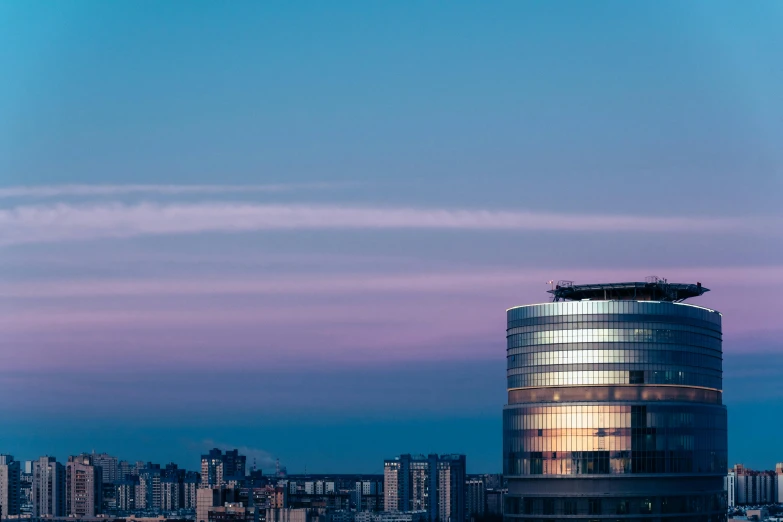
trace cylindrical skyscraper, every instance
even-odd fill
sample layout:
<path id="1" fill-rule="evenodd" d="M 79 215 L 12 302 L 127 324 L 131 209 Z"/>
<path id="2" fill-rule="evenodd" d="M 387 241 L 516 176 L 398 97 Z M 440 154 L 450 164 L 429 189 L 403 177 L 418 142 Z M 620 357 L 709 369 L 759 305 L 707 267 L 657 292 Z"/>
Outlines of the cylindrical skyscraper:
<path id="1" fill-rule="evenodd" d="M 713 522 L 726 520 L 726 500 L 722 481 L 727 469 L 727 416 L 722 401 L 722 349 L 721 314 L 716 311 L 680 302 L 708 291 L 700 285 L 673 284 L 653 277 L 644 282 L 579 285 L 563 281 L 551 291 L 555 302 L 511 308 L 507 312 L 507 359 L 508 403 L 504 411 L 504 473 L 509 484 L 505 511 L 506 521 L 527 520 L 608 520 Z"/>

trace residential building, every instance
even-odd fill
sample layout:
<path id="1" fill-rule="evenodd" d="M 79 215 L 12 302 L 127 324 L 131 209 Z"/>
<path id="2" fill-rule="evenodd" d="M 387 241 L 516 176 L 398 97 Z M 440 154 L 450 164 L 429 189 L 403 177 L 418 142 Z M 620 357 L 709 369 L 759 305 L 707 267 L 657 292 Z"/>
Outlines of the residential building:
<path id="1" fill-rule="evenodd" d="M 208 454 L 202 455 L 202 465 L 201 472 L 202 482 L 201 487 L 213 487 L 226 485 L 229 480 L 243 480 L 246 474 L 246 456 L 240 455 L 236 449 L 223 453 L 220 449 L 214 448 Z"/>
<path id="2" fill-rule="evenodd" d="M 105 453 L 99 453 L 97 454 L 93 452 L 91 455 L 92 461 L 94 466 L 100 467 L 101 471 L 101 483 L 106 484 L 112 484 L 116 481 L 121 479 L 119 468 L 117 457 L 112 456 Z"/>
<path id="3" fill-rule="evenodd" d="M 20 514 L 21 488 L 20 479 L 21 475 L 20 470 L 20 462 L 14 460 L 13 455 L 0 454 L 0 518 L 3 518 Z"/>
<path id="4" fill-rule="evenodd" d="M 431 454 L 427 456 L 406 454 L 384 461 L 384 511 L 389 512 L 427 511 L 429 522 L 462 522 L 465 517 L 465 498 L 464 491 L 466 467 L 465 455 L 441 455 Z"/>
<path id="5" fill-rule="evenodd" d="M 776 464 L 776 499 L 775 499 L 777 503 L 783 503 L 783 462 Z"/>
<path id="6" fill-rule="evenodd" d="M 504 469 L 508 490 L 504 515 L 507 521 L 582 520 L 664 519 L 670 521 L 725 520 L 727 505 L 723 482 L 727 467 L 727 413 L 722 401 L 722 315 L 717 311 L 681 302 L 709 291 L 700 284 L 680 284 L 653 277 L 641 282 L 577 285 L 563 280 L 550 290 L 554 302 L 514 307 L 507 310 L 507 375 L 508 403 L 503 413 Z"/>
<path id="7" fill-rule="evenodd" d="M 736 506 L 736 473 L 734 470 L 730 470 L 725 478 L 724 486 L 727 496 L 727 505 L 730 509 Z"/>
<path id="8" fill-rule="evenodd" d="M 409 482 L 411 455 L 401 455 L 393 460 L 386 460 L 384 463 L 384 512 L 390 512 L 407 511 L 410 503 Z"/>
<path id="9" fill-rule="evenodd" d="M 144 467 L 140 468 L 138 473 L 139 481 L 139 486 L 136 497 L 136 509 L 157 512 L 161 511 L 162 507 L 162 495 L 161 491 L 162 475 L 160 464 L 147 463 Z"/>
<path id="10" fill-rule="evenodd" d="M 135 465 L 126 461 L 119 461 L 117 465 L 117 476 L 116 480 L 122 480 L 130 476 L 138 476 L 138 471 Z"/>
<path id="11" fill-rule="evenodd" d="M 483 517 L 486 511 L 486 491 L 484 481 L 479 479 L 470 479 L 465 482 L 465 493 L 466 503 L 465 514 L 468 520 L 474 517 Z"/>
<path id="12" fill-rule="evenodd" d="M 93 517 L 101 512 L 102 504 L 102 471 L 100 467 L 93 465 L 92 455 L 83 454 L 78 456 L 70 456 L 66 464 L 66 511 L 69 516 L 80 517 Z"/>
<path id="13" fill-rule="evenodd" d="M 309 509 L 300 508 L 296 509 L 288 508 L 270 508 L 266 510 L 265 519 L 266 522 L 312 522 L 317 519 L 317 513 Z"/>
<path id="14" fill-rule="evenodd" d="M 364 480 L 355 482 L 355 496 L 354 500 L 357 511 L 369 511 L 376 512 L 384 509 L 383 486 L 383 482 L 368 480 Z"/>
<path id="15" fill-rule="evenodd" d="M 182 507 L 185 509 L 196 509 L 197 505 L 197 491 L 200 478 L 198 472 L 186 472 L 183 478 L 182 491 Z"/>
<path id="16" fill-rule="evenodd" d="M 133 512 L 136 508 L 136 492 L 140 490 L 139 483 L 139 476 L 127 475 L 126 478 L 119 480 L 115 483 L 115 495 L 116 509 L 121 512 Z"/>
<path id="17" fill-rule="evenodd" d="M 213 507 L 208 511 L 207 518 L 207 522 L 253 522 L 255 519 L 255 507 L 248 507 L 240 503 L 227 503 L 222 506 Z"/>
<path id="18" fill-rule="evenodd" d="M 736 464 L 732 470 L 735 476 L 735 491 L 736 505 L 742 506 L 768 504 L 776 503 L 777 499 L 777 489 L 776 482 L 777 476 L 774 471 L 758 471 L 749 469 L 740 464 Z"/>
<path id="19" fill-rule="evenodd" d="M 202 488 L 197 489 L 196 522 L 208 522 L 209 515 L 209 511 L 216 507 L 219 507 L 232 502 L 239 502 L 239 492 L 237 489 L 221 487 L 207 488 Z"/>
<path id="20" fill-rule="evenodd" d="M 33 462 L 33 475 L 32 494 L 33 508 L 32 517 L 59 516 L 66 516 L 66 498 L 65 469 L 63 465 L 57 462 L 54 457 L 44 456 Z"/>
<path id="21" fill-rule="evenodd" d="M 375 513 L 371 512 L 357 512 L 355 515 L 355 522 L 428 522 L 430 514 L 426 511 L 407 512 L 401 511 L 395 511 L 391 512 L 379 512 Z"/>
<path id="22" fill-rule="evenodd" d="M 24 461 L 22 466 L 20 466 L 21 470 L 20 477 L 20 488 L 21 492 L 20 507 L 20 514 L 27 515 L 32 515 L 33 507 L 33 475 L 32 471 L 33 467 L 33 461 Z"/>
<path id="23" fill-rule="evenodd" d="M 240 455 L 236 449 L 223 453 L 220 449 L 214 448 L 208 454 L 202 455 L 201 475 L 202 479 L 201 487 L 214 487 L 226 485 L 230 480 L 239 481 L 243 480 L 246 474 L 246 456 Z"/>
<path id="24" fill-rule="evenodd" d="M 166 511 L 174 511 L 182 507 L 181 487 L 182 485 L 177 475 L 166 475 L 161 478 L 161 510 Z"/>

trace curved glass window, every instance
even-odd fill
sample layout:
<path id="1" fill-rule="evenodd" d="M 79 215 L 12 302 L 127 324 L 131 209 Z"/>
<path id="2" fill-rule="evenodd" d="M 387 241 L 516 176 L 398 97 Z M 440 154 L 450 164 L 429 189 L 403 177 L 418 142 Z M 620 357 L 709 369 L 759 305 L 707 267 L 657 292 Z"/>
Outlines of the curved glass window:
<path id="1" fill-rule="evenodd" d="M 559 475 L 657 473 L 724 473 L 727 468 L 726 410 L 719 406 L 697 405 L 651 405 L 595 405 L 517 406 L 509 407 L 504 413 L 504 474 L 511 476 L 522 475 Z"/>

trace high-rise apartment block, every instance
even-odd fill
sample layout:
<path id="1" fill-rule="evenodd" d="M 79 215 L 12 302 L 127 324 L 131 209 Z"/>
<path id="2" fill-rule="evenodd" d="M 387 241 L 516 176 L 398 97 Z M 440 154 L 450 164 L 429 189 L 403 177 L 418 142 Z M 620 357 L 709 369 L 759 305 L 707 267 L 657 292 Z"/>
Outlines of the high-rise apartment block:
<path id="1" fill-rule="evenodd" d="M 383 482 L 379 482 L 374 480 L 363 480 L 355 482 L 355 498 L 356 510 L 361 512 L 364 511 L 376 512 L 384 509 L 383 500 Z"/>
<path id="2" fill-rule="evenodd" d="M 724 479 L 724 489 L 727 495 L 727 507 L 732 508 L 736 506 L 736 473 L 734 470 L 730 470 L 727 475 Z"/>
<path id="3" fill-rule="evenodd" d="M 129 477 L 138 475 L 138 471 L 135 465 L 124 460 L 118 462 L 117 467 L 117 476 L 116 480 L 121 481 Z"/>
<path id="4" fill-rule="evenodd" d="M 466 460 L 464 455 L 443 455 L 413 456 L 406 454 L 384 462 L 384 510 L 388 512 L 415 511 L 427 511 L 430 522 L 463 522 L 465 517 L 465 494 Z"/>
<path id="5" fill-rule="evenodd" d="M 93 517 L 101 512 L 102 502 L 102 470 L 100 466 L 94 466 L 91 455 L 84 454 L 82 455 L 69 457 L 66 466 L 66 511 L 69 516 L 80 517 Z"/>
<path id="6" fill-rule="evenodd" d="M 776 501 L 779 503 L 783 503 L 783 462 L 776 464 L 776 486 L 777 490 L 776 495 Z"/>
<path id="7" fill-rule="evenodd" d="M 471 479 L 466 481 L 465 486 L 466 508 L 466 515 L 467 519 L 474 517 L 483 517 L 486 511 L 486 488 L 483 480 L 477 479 Z"/>
<path id="8" fill-rule="evenodd" d="M 33 508 L 32 513 L 33 517 L 58 516 L 66 516 L 66 490 L 65 469 L 63 465 L 57 462 L 54 457 L 44 456 L 33 462 L 33 477 L 32 494 Z"/>
<path id="9" fill-rule="evenodd" d="M 104 453 L 92 453 L 91 456 L 93 465 L 101 468 L 101 483 L 106 484 L 111 484 L 123 478 L 119 473 L 118 458 Z"/>
<path id="10" fill-rule="evenodd" d="M 167 475 L 162 477 L 161 482 L 161 509 L 164 511 L 174 511 L 180 508 L 182 499 L 181 496 L 181 484 L 179 478 L 175 475 Z"/>
<path id="11" fill-rule="evenodd" d="M 21 490 L 20 479 L 20 462 L 14 460 L 13 456 L 9 455 L 0 455 L 0 518 L 7 517 L 11 515 L 20 515 Z"/>
<path id="12" fill-rule="evenodd" d="M 504 517 L 510 522 L 554 520 L 636 520 L 698 522 L 726 521 L 727 502 L 723 482 L 727 467 L 727 415 L 722 400 L 722 350 L 721 313 L 681 302 L 708 291 L 699 284 L 677 284 L 653 277 L 641 282 L 578 285 L 562 280 L 551 291 L 553 302 L 511 308 L 507 312 L 507 368 L 508 402 L 504 412 L 504 474 L 509 484 Z"/>
<path id="13" fill-rule="evenodd" d="M 197 490 L 199 485 L 200 477 L 197 472 L 190 471 L 185 473 L 184 477 L 182 479 L 182 508 L 187 509 L 196 509 L 197 503 Z"/>
<path id="14" fill-rule="evenodd" d="M 157 512 L 161 510 L 162 504 L 161 484 L 162 482 L 162 472 L 159 464 L 148 463 L 139 470 L 139 486 L 136 497 L 136 509 L 147 510 Z"/>
<path id="15" fill-rule="evenodd" d="M 774 471 L 757 471 L 746 468 L 741 464 L 737 464 L 729 472 L 726 482 L 733 483 L 734 487 L 734 492 L 728 492 L 729 497 L 733 496 L 737 505 L 758 505 L 775 503 L 780 501 L 778 494 L 779 485 L 778 480 L 781 477 Z"/>
<path id="16" fill-rule="evenodd" d="M 115 483 L 115 499 L 116 509 L 121 512 L 130 512 L 136 510 L 136 493 L 139 489 L 139 479 L 137 476 L 129 475 Z"/>
<path id="17" fill-rule="evenodd" d="M 202 455 L 201 466 L 202 487 L 213 487 L 226 485 L 231 481 L 243 480 L 246 473 L 246 456 L 240 455 L 236 449 L 223 453 L 220 449 L 214 448 L 208 454 Z"/>
<path id="18" fill-rule="evenodd" d="M 239 490 L 234 488 L 217 487 L 209 488 L 200 487 L 197 492 L 196 518 L 196 522 L 209 522 L 209 513 L 213 508 L 222 506 L 229 502 L 239 502 L 238 496 Z"/>

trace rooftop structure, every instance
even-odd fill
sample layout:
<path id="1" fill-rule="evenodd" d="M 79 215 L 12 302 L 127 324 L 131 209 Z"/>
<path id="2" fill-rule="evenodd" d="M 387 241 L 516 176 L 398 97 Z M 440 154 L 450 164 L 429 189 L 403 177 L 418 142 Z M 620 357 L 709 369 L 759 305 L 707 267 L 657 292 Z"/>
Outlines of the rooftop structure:
<path id="1" fill-rule="evenodd" d="M 698 282 L 694 284 L 670 283 L 665 279 L 652 276 L 645 278 L 645 282 L 630 282 L 574 285 L 572 281 L 559 281 L 548 293 L 552 294 L 554 302 L 568 300 L 574 301 L 589 300 L 627 300 L 673 302 L 681 302 L 688 298 L 700 296 L 709 291 Z"/>

